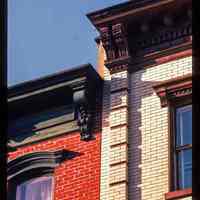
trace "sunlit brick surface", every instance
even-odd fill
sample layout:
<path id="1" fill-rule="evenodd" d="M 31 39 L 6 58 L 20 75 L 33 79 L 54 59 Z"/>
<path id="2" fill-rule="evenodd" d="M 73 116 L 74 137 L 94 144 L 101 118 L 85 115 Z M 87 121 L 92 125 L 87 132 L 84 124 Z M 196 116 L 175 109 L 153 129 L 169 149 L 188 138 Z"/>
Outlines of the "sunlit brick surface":
<path id="1" fill-rule="evenodd" d="M 164 195 L 168 190 L 169 183 L 168 158 L 169 147 L 168 144 L 168 107 L 161 108 L 159 97 L 155 93 L 152 87 L 154 85 L 160 81 L 162 81 L 181 76 L 192 72 L 192 57 L 187 57 L 181 59 L 138 71 L 130 75 L 129 86 L 130 90 L 129 103 L 129 134 L 129 157 L 128 159 L 129 163 L 128 167 L 129 187 L 128 194 L 129 192 L 129 200 L 164 200 Z"/>

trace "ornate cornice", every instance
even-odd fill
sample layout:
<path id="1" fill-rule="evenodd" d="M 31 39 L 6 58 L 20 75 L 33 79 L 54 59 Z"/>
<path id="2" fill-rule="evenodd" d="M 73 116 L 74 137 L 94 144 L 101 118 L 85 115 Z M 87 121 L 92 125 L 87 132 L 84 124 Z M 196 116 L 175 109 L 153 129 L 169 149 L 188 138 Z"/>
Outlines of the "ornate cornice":
<path id="1" fill-rule="evenodd" d="M 93 126 L 95 122 L 94 118 L 95 116 L 95 112 L 96 98 L 101 98 L 98 96 L 101 92 L 102 81 L 100 77 L 92 66 L 89 63 L 88 65 L 84 65 L 71 70 L 65 71 L 61 73 L 42 78 L 15 86 L 9 89 L 9 96 L 8 100 L 9 104 L 9 118 L 10 122 L 18 119 L 22 117 L 30 116 L 35 113 L 39 113 L 46 110 L 57 107 L 71 106 L 72 109 L 75 109 L 75 118 L 71 119 L 77 121 L 77 126 L 72 128 L 70 125 L 69 130 L 74 130 L 79 127 L 81 134 L 81 139 L 87 140 L 92 138 L 91 131 Z M 31 142 L 38 141 L 39 137 L 27 135 L 26 137 L 24 134 L 24 138 L 29 137 Z M 32 127 L 28 127 L 30 133 L 35 131 L 35 124 L 31 123 Z M 9 134 L 8 132 L 8 136 L 12 135 L 13 136 L 20 134 L 20 130 L 19 133 Z M 49 119 L 50 122 L 57 120 L 58 116 L 56 119 Z M 69 132 L 66 128 L 65 133 Z M 23 112 L 21 108 L 23 104 Z M 22 140 L 22 143 L 16 145 L 24 144 Z M 52 125 L 49 121 L 50 127 Z M 62 118 L 64 115 L 59 117 Z M 44 128 L 48 128 L 47 126 Z"/>
<path id="2" fill-rule="evenodd" d="M 178 1 L 170 0 L 133 0 L 135 1 L 130 1 L 116 5 L 107 8 L 92 12 L 87 14 L 87 16 L 90 20 L 97 28 L 106 24 L 110 24 L 114 22 L 115 21 L 124 21 L 128 20 L 132 17 L 136 17 L 143 14 L 153 10 L 154 11 L 160 9 L 160 8 L 170 6 L 168 5 L 176 6 L 176 5 Z M 188 2 L 188 0 L 180 0 L 183 2 Z"/>
<path id="3" fill-rule="evenodd" d="M 161 106 L 164 107 L 168 105 L 169 103 L 170 102 L 175 101 L 179 99 L 184 97 L 184 98 L 192 95 L 192 75 L 190 74 L 180 77 L 176 78 L 165 81 L 153 86 L 154 89 L 156 93 L 159 97 L 161 102 Z"/>
<path id="4" fill-rule="evenodd" d="M 162 52 L 173 47 L 175 48 L 183 44 L 185 44 L 192 41 L 188 41 L 192 34 L 191 17 L 191 0 L 149 0 L 142 0 L 140 1 L 133 1 L 121 4 L 91 13 L 87 15 L 96 28 L 99 30 L 101 39 L 106 52 L 107 59 L 104 64 L 112 71 L 116 70 L 112 68 L 124 68 L 119 65 L 123 66 L 128 65 L 135 63 L 135 59 L 140 59 L 140 61 L 152 54 L 156 53 L 162 56 Z"/>

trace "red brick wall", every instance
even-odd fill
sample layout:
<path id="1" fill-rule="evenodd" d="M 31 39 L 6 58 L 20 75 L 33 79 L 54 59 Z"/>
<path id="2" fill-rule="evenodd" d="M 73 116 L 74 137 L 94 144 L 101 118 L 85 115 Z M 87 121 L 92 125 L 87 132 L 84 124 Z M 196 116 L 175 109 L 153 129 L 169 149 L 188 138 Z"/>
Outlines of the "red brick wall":
<path id="1" fill-rule="evenodd" d="M 94 135 L 96 139 L 88 142 L 80 141 L 80 133 L 74 133 L 68 134 L 55 138 L 40 142 L 39 143 L 20 148 L 16 151 L 9 154 L 9 158 L 13 159 L 19 156 L 29 153 L 37 151 L 53 151 L 63 149 L 80 153 L 81 155 L 65 161 L 58 166 L 55 170 L 54 177 L 55 175 L 54 184 L 54 200 L 99 200 L 99 191 L 100 169 L 100 133 Z"/>

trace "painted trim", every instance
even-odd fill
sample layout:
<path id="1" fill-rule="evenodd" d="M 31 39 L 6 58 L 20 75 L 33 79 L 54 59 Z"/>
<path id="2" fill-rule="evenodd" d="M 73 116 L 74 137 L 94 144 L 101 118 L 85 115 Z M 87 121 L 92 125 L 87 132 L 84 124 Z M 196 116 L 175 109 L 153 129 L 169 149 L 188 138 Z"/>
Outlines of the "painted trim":
<path id="1" fill-rule="evenodd" d="M 179 198 L 183 198 L 188 196 L 192 196 L 192 190 L 191 188 L 187 188 L 189 189 L 179 190 L 175 191 L 166 193 L 165 195 L 165 199 L 168 200 L 174 200 Z"/>

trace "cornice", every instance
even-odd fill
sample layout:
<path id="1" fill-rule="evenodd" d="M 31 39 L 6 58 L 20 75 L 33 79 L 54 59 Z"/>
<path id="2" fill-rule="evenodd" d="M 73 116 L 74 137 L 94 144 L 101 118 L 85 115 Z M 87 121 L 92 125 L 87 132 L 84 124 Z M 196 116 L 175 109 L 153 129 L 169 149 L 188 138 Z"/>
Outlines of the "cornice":
<path id="1" fill-rule="evenodd" d="M 191 36 L 185 38 L 185 42 L 183 42 L 178 45 L 174 46 L 170 46 L 162 49 L 163 50 L 158 50 L 152 53 L 144 52 L 140 55 L 134 57 L 134 60 L 132 57 L 128 69 L 130 73 L 134 73 L 134 72 L 139 70 L 144 69 L 162 64 L 168 62 L 178 59 L 190 56 L 192 56 L 192 43 Z"/>
<path id="2" fill-rule="evenodd" d="M 178 0 L 137 0 L 135 1 L 131 1 L 123 3 L 110 7 L 100 10 L 93 12 L 87 14 L 87 16 L 96 28 L 99 29 L 99 27 L 109 23 L 110 24 L 117 21 L 123 22 L 129 18 L 137 16 L 145 13 L 153 9 L 157 9 L 171 4 L 176 5 L 177 2 L 181 2 Z M 185 0 L 184 0 L 184 2 L 189 2 Z"/>
<path id="3" fill-rule="evenodd" d="M 192 74 L 188 74 L 177 78 L 175 78 L 165 81 L 162 82 L 153 86 L 154 89 L 156 93 L 159 97 L 161 101 L 161 106 L 164 107 L 168 105 L 170 101 L 174 101 L 178 99 L 192 95 Z"/>
<path id="4" fill-rule="evenodd" d="M 139 62 L 143 62 L 143 59 L 146 60 L 165 55 L 170 54 L 172 49 L 183 48 L 179 46 L 191 46 L 191 42 L 190 39 L 192 34 L 191 17 L 191 0 L 144 0 L 140 1 L 131 1 L 88 14 L 89 18 L 95 26 L 100 31 L 100 36 L 97 40 L 101 40 L 106 53 L 106 58 L 105 65 L 109 68 L 112 73 L 121 69 L 126 68 L 127 65 L 135 63 L 139 60 Z"/>
<path id="5" fill-rule="evenodd" d="M 102 80 L 93 67 L 89 64 L 87 64 L 76 68 L 46 77 L 31 81 L 11 87 L 9 90 L 8 100 L 9 112 L 9 120 L 16 120 L 21 117 L 34 114 L 51 108 L 63 106 L 72 106 L 77 114 L 75 114 L 76 118 L 77 124 L 81 132 L 81 139 L 86 140 L 91 139 L 92 137 L 91 127 L 93 122 L 96 99 L 101 92 Z M 21 108 L 23 104 L 23 111 Z"/>

